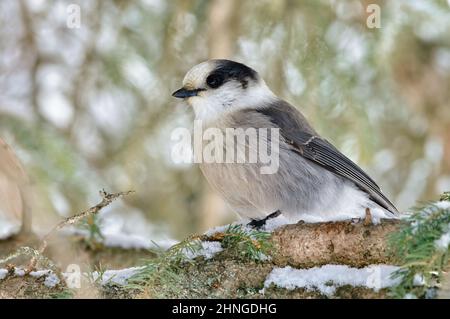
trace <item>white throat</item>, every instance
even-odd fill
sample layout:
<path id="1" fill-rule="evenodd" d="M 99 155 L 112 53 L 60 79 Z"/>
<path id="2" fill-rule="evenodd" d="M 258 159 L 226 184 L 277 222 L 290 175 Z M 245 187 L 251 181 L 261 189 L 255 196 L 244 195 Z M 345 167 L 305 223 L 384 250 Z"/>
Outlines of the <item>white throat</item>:
<path id="1" fill-rule="evenodd" d="M 234 87 L 225 87 L 221 88 L 212 94 L 202 95 L 195 97 L 189 98 L 188 103 L 193 107 L 196 120 L 201 120 L 205 122 L 211 122 L 219 119 L 225 114 L 239 110 L 249 108 L 260 108 L 276 99 L 275 95 L 268 87 L 262 79 L 257 85 L 250 86 L 244 90 Z"/>

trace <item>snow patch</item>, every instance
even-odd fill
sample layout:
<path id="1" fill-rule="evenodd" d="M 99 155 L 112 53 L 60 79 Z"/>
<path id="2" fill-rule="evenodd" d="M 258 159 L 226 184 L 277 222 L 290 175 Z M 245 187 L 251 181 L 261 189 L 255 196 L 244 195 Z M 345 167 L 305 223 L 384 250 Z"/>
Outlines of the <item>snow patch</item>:
<path id="1" fill-rule="evenodd" d="M 441 251 L 445 251 L 449 248 L 450 242 L 450 224 L 449 224 L 444 228 L 444 232 L 439 239 L 435 240 L 435 248 Z M 450 209 L 450 201 L 440 201 L 434 204 L 440 209 L 445 210 Z"/>
<path id="2" fill-rule="evenodd" d="M 280 215 L 274 218 L 272 218 L 266 221 L 266 223 L 263 228 L 264 231 L 268 232 L 272 232 L 278 228 L 285 225 L 290 224 L 292 224 L 292 221 L 291 221 L 281 214 Z"/>
<path id="3" fill-rule="evenodd" d="M 149 249 L 153 248 L 167 249 L 178 242 L 165 234 L 164 230 L 164 226 L 151 224 L 145 216 L 140 211 L 132 209 L 128 207 L 123 210 L 120 207 L 116 209 L 106 210 L 101 216 L 102 218 L 100 224 L 101 231 L 104 238 L 104 244 L 109 247 L 119 247 L 127 249 L 134 248 Z"/>
<path id="4" fill-rule="evenodd" d="M 444 210 L 446 209 L 450 209 L 450 201 L 438 201 L 440 202 L 436 202 L 434 205 L 440 209 Z"/>
<path id="5" fill-rule="evenodd" d="M 317 218 L 309 216 L 303 216 L 298 219 L 290 219 L 285 217 L 282 213 L 278 216 L 267 220 L 265 224 L 260 230 L 271 233 L 282 226 L 300 223 L 298 222 L 314 223 L 330 221 L 353 220 L 356 222 L 360 222 L 361 218 L 352 218 L 349 216 L 341 218 L 341 217 L 334 219 L 326 220 L 319 217 Z M 225 232 L 231 226 L 238 225 L 242 225 L 244 230 L 252 231 L 254 229 L 246 225 L 252 220 L 248 219 L 241 219 L 240 221 L 236 222 L 226 225 L 219 226 L 209 229 L 203 234 L 207 236 L 212 236 L 218 233 Z M 399 219 L 406 218 L 403 213 L 398 216 L 385 216 L 384 210 L 379 210 L 372 209 L 372 220 L 373 224 L 379 224 L 382 218 L 389 219 Z"/>
<path id="6" fill-rule="evenodd" d="M 268 261 L 272 260 L 272 257 L 267 255 L 260 252 L 259 251 L 257 259 L 260 261 Z"/>
<path id="7" fill-rule="evenodd" d="M 242 226 L 243 230 L 250 232 L 254 229 L 246 225 L 252 220 L 248 219 L 241 219 L 240 221 L 234 222 L 230 224 L 213 227 L 205 232 L 204 235 L 210 237 L 218 233 L 223 233 L 227 231 L 229 227 L 238 225 Z M 299 221 L 292 221 L 282 215 L 282 214 L 274 218 L 267 220 L 264 226 L 259 230 L 267 232 L 272 232 L 278 228 L 285 225 L 290 224 L 294 224 Z"/>
<path id="8" fill-rule="evenodd" d="M 101 242 L 108 247 L 117 247 L 125 249 L 161 249 L 165 250 L 179 242 L 169 237 L 164 231 L 164 227 L 151 224 L 140 211 L 129 208 L 117 207 L 112 205 L 112 208 L 107 207 L 105 211 L 99 214 L 100 218 L 99 224 L 100 230 L 103 238 Z M 81 229 L 77 227 L 68 227 L 62 231 L 68 235 L 76 235 L 84 237 L 89 237 L 89 232 L 85 229 Z"/>
<path id="9" fill-rule="evenodd" d="M 44 285 L 50 288 L 52 288 L 56 286 L 56 285 L 60 283 L 60 280 L 56 274 L 54 274 L 52 270 L 46 269 L 45 270 L 41 270 L 33 271 L 29 273 L 30 276 L 36 278 L 40 278 L 45 276 Z M 21 268 L 16 267 L 14 270 L 14 274 L 21 277 L 25 276 L 25 270 Z"/>
<path id="10" fill-rule="evenodd" d="M 445 251 L 447 250 L 450 244 L 450 231 L 447 232 L 441 235 L 441 237 L 435 241 L 435 246 L 438 250 Z"/>
<path id="11" fill-rule="evenodd" d="M 14 275 L 19 277 L 23 277 L 25 274 L 26 273 L 24 269 L 20 268 L 16 268 L 18 267 L 14 268 Z"/>
<path id="12" fill-rule="evenodd" d="M 7 275 L 8 274 L 8 270 L 6 269 L 2 269 L 4 268 L 0 269 L 0 280 L 4 279 Z"/>
<path id="13" fill-rule="evenodd" d="M 38 278 L 49 275 L 51 272 L 52 274 L 51 270 L 40 270 L 36 271 L 33 271 L 28 274 L 33 277 Z"/>
<path id="14" fill-rule="evenodd" d="M 112 283 L 119 285 L 123 285 L 127 284 L 129 278 L 136 274 L 140 270 L 144 267 L 133 267 L 117 270 L 107 270 L 101 274 L 98 272 L 93 272 L 92 275 L 94 281 L 99 281 L 102 286 Z"/>
<path id="15" fill-rule="evenodd" d="M 59 284 L 60 282 L 60 280 L 57 275 L 52 272 L 50 272 L 46 277 L 44 281 L 44 285 L 50 288 L 52 288 Z"/>
<path id="16" fill-rule="evenodd" d="M 231 224 L 230 224 L 219 226 L 214 227 L 206 231 L 204 234 L 205 235 L 209 237 L 210 237 L 218 233 L 222 233 L 227 231 L 227 229 L 232 225 L 236 225 L 240 223 L 233 223 Z"/>
<path id="17" fill-rule="evenodd" d="M 337 287 L 348 285 L 359 287 L 366 287 L 377 291 L 380 289 L 390 287 L 398 284 L 399 280 L 391 278 L 392 273 L 399 269 L 399 267 L 387 265 L 372 265 L 361 269 L 348 267 L 343 265 L 327 265 L 308 269 L 295 269 L 289 266 L 282 268 L 277 267 L 273 269 L 266 279 L 263 287 L 267 288 L 273 285 L 290 290 L 298 288 L 304 288 L 308 290 L 317 290 L 323 294 L 331 297 L 335 292 Z"/>
<path id="18" fill-rule="evenodd" d="M 132 234 L 110 233 L 106 233 L 102 235 L 104 236 L 103 244 L 108 247 L 119 247 L 125 249 L 161 249 L 166 250 L 178 242 L 176 240 L 169 238 L 162 238 L 156 241 L 154 241 L 145 236 L 143 236 Z"/>
<path id="19" fill-rule="evenodd" d="M 425 279 L 422 274 L 415 274 L 413 280 L 413 285 L 416 286 L 424 286 L 426 283 Z"/>
<path id="20" fill-rule="evenodd" d="M 134 275 L 140 270 L 145 267 L 132 267 L 124 269 L 116 270 L 107 270 L 102 273 L 96 271 L 92 273 L 92 277 L 94 281 L 98 280 L 102 286 L 112 283 L 120 285 L 125 285 L 130 277 Z M 49 288 L 53 288 L 62 282 L 60 279 L 52 270 L 48 269 L 43 269 L 30 272 L 29 275 L 34 278 L 41 278 L 45 277 L 43 284 Z M 25 276 L 25 270 L 21 268 L 16 267 L 14 270 L 14 275 L 22 277 Z M 5 279 L 9 272 L 7 269 L 0 268 L 0 280 Z M 74 273 L 62 273 L 63 278 L 67 278 Z"/>
<path id="21" fill-rule="evenodd" d="M 60 279 L 58 277 L 52 270 L 48 269 L 43 269 L 45 270 L 39 270 L 30 272 L 29 274 L 31 277 L 38 278 L 45 277 L 44 281 L 44 285 L 50 288 L 54 287 L 60 283 Z M 19 267 L 15 267 L 14 270 L 14 276 L 21 277 L 25 277 L 26 273 L 25 269 Z M 0 269 L 0 280 L 5 278 L 8 274 L 8 270 L 4 269 Z"/>
<path id="22" fill-rule="evenodd" d="M 202 241 L 201 244 L 202 248 L 201 249 L 197 251 L 193 251 L 185 249 L 184 252 L 185 256 L 189 259 L 194 259 L 197 257 L 202 256 L 206 259 L 211 259 L 216 254 L 222 251 L 223 249 L 220 242 L 212 241 Z"/>

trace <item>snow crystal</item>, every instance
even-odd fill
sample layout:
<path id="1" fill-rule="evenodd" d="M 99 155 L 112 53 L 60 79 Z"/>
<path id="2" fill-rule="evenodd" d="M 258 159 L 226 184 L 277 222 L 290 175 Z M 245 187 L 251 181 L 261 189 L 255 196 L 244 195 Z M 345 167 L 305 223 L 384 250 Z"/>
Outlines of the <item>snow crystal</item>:
<path id="1" fill-rule="evenodd" d="M 402 298 L 407 299 L 418 299 L 416 295 L 411 293 L 408 293 Z"/>
<path id="2" fill-rule="evenodd" d="M 101 274 L 98 272 L 93 272 L 92 275 L 94 281 L 100 280 L 100 285 L 105 285 L 110 283 L 114 283 L 120 285 L 124 285 L 127 283 L 128 279 L 134 275 L 140 270 L 144 267 L 132 267 L 130 268 L 123 269 L 117 270 L 107 270 L 103 273 Z"/>
<path id="3" fill-rule="evenodd" d="M 399 268 L 395 266 L 385 265 L 372 265 L 365 268 L 358 269 L 342 265 L 327 265 L 320 267 L 316 267 L 308 269 L 295 269 L 289 266 L 282 268 L 274 268 L 267 278 L 264 284 L 265 289 L 273 285 L 290 290 L 297 288 L 304 288 L 308 290 L 318 290 L 325 295 L 330 296 L 334 294 L 337 287 L 346 285 L 366 287 L 376 290 L 392 286 L 398 283 L 398 280 L 391 279 L 391 274 Z"/>
<path id="4" fill-rule="evenodd" d="M 201 249 L 197 251 L 185 250 L 184 253 L 188 259 L 193 259 L 200 256 L 204 256 L 205 259 L 210 259 L 217 253 L 222 251 L 223 249 L 220 242 L 210 241 L 202 241 L 201 244 L 202 248 Z"/>
<path id="5" fill-rule="evenodd" d="M 0 280 L 4 279 L 7 275 L 8 274 L 8 270 L 6 269 L 0 269 Z"/>

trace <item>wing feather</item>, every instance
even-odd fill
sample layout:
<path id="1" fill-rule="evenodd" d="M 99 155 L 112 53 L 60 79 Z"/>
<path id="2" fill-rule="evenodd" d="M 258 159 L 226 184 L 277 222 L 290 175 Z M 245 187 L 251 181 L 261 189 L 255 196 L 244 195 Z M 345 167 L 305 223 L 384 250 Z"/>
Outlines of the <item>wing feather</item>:
<path id="1" fill-rule="evenodd" d="M 257 111 L 268 117 L 273 124 L 280 128 L 280 132 L 283 137 L 291 146 L 293 151 L 305 158 L 323 167 L 328 170 L 353 182 L 361 189 L 367 193 L 373 201 L 394 214 L 398 213 L 397 209 L 381 191 L 380 188 L 374 180 L 364 172 L 361 168 L 335 148 L 331 143 L 320 137 L 308 123 L 301 113 L 285 101 L 277 101 L 277 102 Z"/>

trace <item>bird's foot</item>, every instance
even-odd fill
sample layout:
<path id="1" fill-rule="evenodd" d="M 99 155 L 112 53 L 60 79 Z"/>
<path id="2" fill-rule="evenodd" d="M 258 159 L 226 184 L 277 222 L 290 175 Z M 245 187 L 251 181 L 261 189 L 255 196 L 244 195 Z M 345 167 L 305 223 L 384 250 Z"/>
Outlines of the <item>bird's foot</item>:
<path id="1" fill-rule="evenodd" d="M 369 226 L 373 224 L 372 215 L 370 209 L 371 208 L 366 208 L 365 213 L 364 224 L 363 222 L 364 226 Z"/>
<path id="2" fill-rule="evenodd" d="M 278 217 L 281 213 L 282 212 L 278 210 L 270 214 L 264 218 L 259 220 L 255 219 L 251 220 L 247 225 L 248 226 L 255 229 L 259 229 L 263 227 L 266 223 L 269 220 Z"/>

